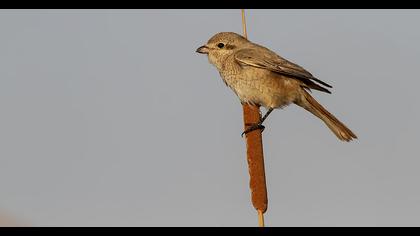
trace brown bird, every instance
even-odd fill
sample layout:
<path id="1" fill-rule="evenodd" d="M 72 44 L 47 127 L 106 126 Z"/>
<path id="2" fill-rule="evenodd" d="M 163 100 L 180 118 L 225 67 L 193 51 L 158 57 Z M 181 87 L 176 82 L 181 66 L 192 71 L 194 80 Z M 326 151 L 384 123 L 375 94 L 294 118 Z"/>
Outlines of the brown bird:
<path id="1" fill-rule="evenodd" d="M 267 48 L 252 42 L 240 35 L 232 32 L 221 32 L 211 37 L 205 45 L 198 48 L 195 52 L 208 54 L 209 62 L 217 68 L 225 84 L 232 89 L 239 98 L 241 102 L 265 107 L 268 110 L 259 123 L 254 124 L 241 134 L 247 133 L 257 129 L 264 129 L 263 122 L 274 109 L 283 107 L 293 103 L 297 104 L 313 114 L 322 120 L 340 140 L 347 141 L 357 138 L 355 134 L 313 98 L 308 92 L 313 89 L 328 93 L 332 93 L 326 88 L 333 88 L 330 85 L 316 78 L 302 67 L 283 58 Z"/>

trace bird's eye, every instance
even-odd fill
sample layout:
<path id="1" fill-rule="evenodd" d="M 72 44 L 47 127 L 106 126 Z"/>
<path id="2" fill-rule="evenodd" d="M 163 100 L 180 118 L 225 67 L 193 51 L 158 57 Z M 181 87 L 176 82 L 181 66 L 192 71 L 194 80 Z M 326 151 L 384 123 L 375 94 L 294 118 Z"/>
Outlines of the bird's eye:
<path id="1" fill-rule="evenodd" d="M 219 43 L 217 46 L 220 48 L 223 48 L 225 45 L 223 43 Z"/>

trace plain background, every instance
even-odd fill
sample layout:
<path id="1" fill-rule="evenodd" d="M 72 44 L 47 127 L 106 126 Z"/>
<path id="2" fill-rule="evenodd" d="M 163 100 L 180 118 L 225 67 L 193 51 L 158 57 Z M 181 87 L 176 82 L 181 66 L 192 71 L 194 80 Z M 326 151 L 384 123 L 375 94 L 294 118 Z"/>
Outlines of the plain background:
<path id="1" fill-rule="evenodd" d="M 242 32 L 240 10 L 0 10 L 0 225 L 65 226 L 257 226 L 257 215 L 250 202 L 249 180 L 244 141 L 240 136 L 242 129 L 242 111 L 239 101 L 221 80 L 218 73 L 204 55 L 195 53 L 196 48 L 204 44 L 214 34 L 221 31 Z M 263 138 L 269 202 L 269 207 L 265 217 L 267 226 L 420 226 L 419 152 L 420 128 L 419 96 L 420 40 L 420 10 L 247 10 L 248 37 L 307 69 L 317 77 L 334 86 L 331 95 L 314 91 L 314 96 L 358 135 L 359 140 L 351 143 L 340 142 L 320 120 L 296 105 L 274 112 L 267 120 Z"/>

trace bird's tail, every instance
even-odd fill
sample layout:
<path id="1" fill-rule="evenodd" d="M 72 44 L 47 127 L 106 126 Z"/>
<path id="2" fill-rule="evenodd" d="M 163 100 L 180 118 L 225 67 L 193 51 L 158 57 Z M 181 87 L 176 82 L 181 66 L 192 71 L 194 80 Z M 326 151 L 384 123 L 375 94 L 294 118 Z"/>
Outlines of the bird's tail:
<path id="1" fill-rule="evenodd" d="M 297 104 L 301 106 L 322 120 L 340 140 L 349 142 L 353 139 L 357 139 L 357 136 L 348 128 L 333 115 L 329 112 L 310 95 L 307 91 L 302 88 L 303 94 L 303 98 Z"/>

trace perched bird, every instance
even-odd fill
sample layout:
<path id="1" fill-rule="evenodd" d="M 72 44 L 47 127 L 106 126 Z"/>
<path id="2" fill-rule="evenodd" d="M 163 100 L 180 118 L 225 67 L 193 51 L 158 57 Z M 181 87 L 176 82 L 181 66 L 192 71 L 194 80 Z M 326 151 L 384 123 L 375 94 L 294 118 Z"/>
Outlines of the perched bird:
<path id="1" fill-rule="evenodd" d="M 252 42 L 240 35 L 232 32 L 222 32 L 216 34 L 208 40 L 206 44 L 198 48 L 196 52 L 208 55 L 209 62 L 216 67 L 226 85 L 231 88 L 239 98 L 241 102 L 264 107 L 268 110 L 259 122 L 251 126 L 241 134 L 250 132 L 257 129 L 264 129 L 263 122 L 274 109 L 283 107 L 293 103 L 307 110 L 322 120 L 340 140 L 347 141 L 357 138 L 355 134 L 313 98 L 308 92 L 312 89 L 328 93 L 332 93 L 326 88 L 333 88 L 330 85 L 316 78 L 302 67 L 283 58 L 267 48 Z"/>

